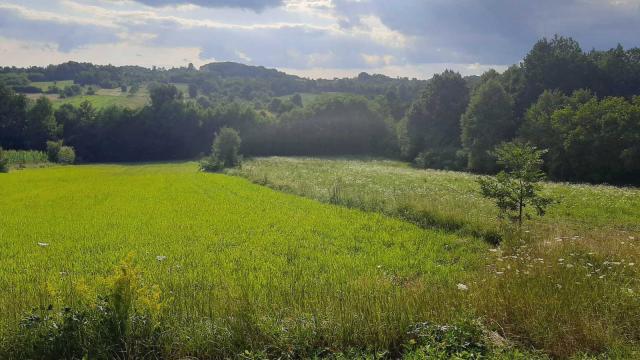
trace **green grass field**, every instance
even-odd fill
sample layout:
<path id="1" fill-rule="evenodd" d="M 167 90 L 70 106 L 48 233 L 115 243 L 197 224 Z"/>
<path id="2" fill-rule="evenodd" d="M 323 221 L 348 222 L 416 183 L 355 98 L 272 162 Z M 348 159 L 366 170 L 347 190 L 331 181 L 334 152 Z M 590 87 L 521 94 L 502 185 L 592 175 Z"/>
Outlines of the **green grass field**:
<path id="1" fill-rule="evenodd" d="M 102 89 L 93 85 L 96 95 L 85 95 L 89 86 L 82 86 L 83 95 L 76 96 L 68 98 L 61 98 L 56 94 L 27 94 L 27 98 L 36 99 L 44 95 L 52 101 L 55 108 L 57 108 L 64 104 L 70 104 L 77 106 L 85 101 L 89 101 L 96 108 L 102 108 L 112 106 L 119 106 L 134 109 L 142 107 L 150 102 L 149 93 L 146 86 L 141 86 L 139 91 L 134 94 L 125 93 L 121 92 L 120 88 L 112 89 Z M 61 89 L 65 87 L 73 84 L 73 80 L 66 80 L 54 82 L 34 82 L 29 85 L 38 87 L 45 91 L 51 86 L 56 85 Z M 188 86 L 185 84 L 173 84 L 187 97 L 188 95 Z"/>
<path id="2" fill-rule="evenodd" d="M 229 172 L 273 188 L 322 201 L 384 214 L 407 220 L 427 229 L 442 229 L 461 236 L 475 235 L 480 238 L 497 231 L 504 234 L 501 245 L 488 260 L 487 271 L 476 280 L 481 287 L 471 305 L 476 313 L 495 326 L 505 336 L 559 357 L 575 356 L 582 352 L 610 352 L 610 356 L 616 357 L 616 348 L 638 348 L 640 317 L 640 305 L 640 189 L 582 185 L 547 184 L 543 191 L 558 200 L 545 217 L 532 219 L 521 232 L 506 231 L 497 223 L 495 206 L 479 195 L 476 176 L 464 173 L 413 169 L 403 163 L 385 160 L 349 160 L 275 157 L 252 160 L 244 163 L 242 169 Z M 623 352 L 620 358 L 639 356 Z"/>
<path id="3" fill-rule="evenodd" d="M 29 350 L 39 357 L 44 353 L 63 354 L 57 347 L 78 343 L 95 351 L 127 351 L 129 359 L 147 356 L 216 358 L 252 354 L 301 357 L 351 350 L 367 352 L 399 351 L 401 344 L 408 340 L 407 329 L 413 324 L 425 322 L 447 323 L 464 314 L 469 295 L 455 286 L 470 282 L 470 276 L 483 267 L 488 248 L 484 242 L 439 231 L 423 230 L 411 224 L 372 213 L 365 213 L 273 191 L 236 177 L 198 172 L 196 163 L 75 166 L 22 170 L 0 175 L 0 263 L 0 358 L 30 357 Z M 106 347 L 99 347 L 107 336 L 95 329 L 115 324 L 123 336 Z"/>
<path id="4" fill-rule="evenodd" d="M 549 184 L 544 190 L 563 200 L 545 218 L 531 221 L 521 233 L 496 225 L 494 207 L 476 194 L 475 176 L 462 173 L 416 170 L 402 163 L 387 160 L 268 158 L 250 160 L 227 174 L 199 173 L 196 163 L 58 166 L 0 173 L 0 309 L 0 359 L 49 358 L 301 358 L 318 357 L 351 358 L 461 359 L 602 358 L 637 359 L 640 339 L 640 243 L 640 190 L 600 186 Z M 502 243 L 496 248 L 482 237 L 489 230 L 502 233 Z M 291 193 L 276 191 L 250 181 Z"/>

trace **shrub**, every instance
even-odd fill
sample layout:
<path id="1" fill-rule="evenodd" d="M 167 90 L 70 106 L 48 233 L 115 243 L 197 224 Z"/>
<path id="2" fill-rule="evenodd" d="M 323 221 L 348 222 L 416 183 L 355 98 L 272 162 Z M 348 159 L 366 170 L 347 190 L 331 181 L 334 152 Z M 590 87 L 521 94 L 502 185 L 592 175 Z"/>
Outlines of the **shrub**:
<path id="1" fill-rule="evenodd" d="M 73 164 L 75 161 L 76 156 L 73 147 L 67 146 L 62 146 L 59 151 L 58 154 L 58 162 L 62 164 Z"/>
<path id="2" fill-rule="evenodd" d="M 9 171 L 8 166 L 8 160 L 5 156 L 2 147 L 0 147 L 0 173 L 5 173 Z"/>
<path id="3" fill-rule="evenodd" d="M 47 141 L 46 146 L 47 144 L 47 157 L 49 162 L 57 162 L 58 160 L 58 156 L 62 146 L 63 142 L 61 141 Z"/>
<path id="4" fill-rule="evenodd" d="M 541 187 L 540 182 L 544 180 L 545 176 L 542 170 L 543 161 L 541 156 L 545 153 L 528 144 L 506 143 L 496 148 L 494 156 L 498 159 L 497 163 L 505 168 L 493 178 L 483 177 L 479 179 L 482 195 L 487 198 L 493 199 L 499 209 L 501 218 L 507 218 L 522 225 L 523 219 L 531 217 L 526 211 L 527 206 L 534 207 L 538 215 L 544 215 L 546 207 L 552 203 L 552 199 L 540 195 Z"/>
<path id="5" fill-rule="evenodd" d="M 227 167 L 233 167 L 239 165 L 241 161 L 241 157 L 239 151 L 241 140 L 237 131 L 228 127 L 223 127 L 215 137 L 212 147 L 212 154 L 210 157 L 203 159 L 200 163 L 200 168 L 204 171 L 219 171 Z"/>
<path id="6" fill-rule="evenodd" d="M 461 170 L 464 168 L 465 158 L 460 150 L 454 147 L 449 147 L 436 150 L 427 150 L 420 152 L 414 160 L 414 166 L 425 169 L 429 168 L 449 170 Z"/>

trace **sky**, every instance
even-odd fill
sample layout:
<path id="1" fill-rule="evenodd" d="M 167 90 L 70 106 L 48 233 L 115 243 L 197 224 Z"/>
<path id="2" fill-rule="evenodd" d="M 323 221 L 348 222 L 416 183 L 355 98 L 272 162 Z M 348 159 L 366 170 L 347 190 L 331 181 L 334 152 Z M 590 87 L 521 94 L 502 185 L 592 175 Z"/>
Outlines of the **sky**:
<path id="1" fill-rule="evenodd" d="M 640 47 L 640 0 L 0 0 L 0 66 L 42 66 L 71 60 L 101 64 L 177 67 L 192 63 L 197 66 L 216 61 L 232 61 L 268 67 L 310 78 L 328 78 L 354 76 L 363 71 L 388 75 L 424 79 L 446 69 L 453 69 L 465 75 L 479 74 L 491 68 L 502 70 L 523 58 L 537 39 L 558 34 L 576 38 L 584 50 L 612 48 L 620 43 L 627 47 Z"/>

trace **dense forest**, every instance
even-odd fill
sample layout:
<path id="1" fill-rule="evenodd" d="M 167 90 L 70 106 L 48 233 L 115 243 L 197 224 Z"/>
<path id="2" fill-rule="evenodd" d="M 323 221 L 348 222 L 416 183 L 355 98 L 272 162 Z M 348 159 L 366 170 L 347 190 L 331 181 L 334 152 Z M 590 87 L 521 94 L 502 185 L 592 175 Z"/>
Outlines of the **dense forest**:
<path id="1" fill-rule="evenodd" d="M 276 70 L 231 63 L 213 63 L 197 69 L 192 66 L 177 69 L 101 66 L 73 62 L 41 68 L 2 68 L 0 76 L 0 146 L 6 149 L 44 149 L 48 140 L 60 140 L 75 148 L 79 159 L 85 162 L 162 160 L 195 158 L 208 152 L 215 132 L 222 127 L 234 127 L 242 136 L 242 150 L 245 155 L 332 155 L 355 154 L 401 157 L 423 167 L 491 173 L 497 170 L 491 151 L 500 143 L 516 139 L 546 150 L 545 169 L 552 180 L 640 184 L 640 48 L 625 49 L 620 45 L 606 51 L 584 51 L 574 39 L 556 36 L 538 41 L 520 63 L 512 66 L 502 73 L 491 70 L 479 77 L 464 77 L 452 71 L 436 75 L 428 81 L 398 79 L 363 73 L 352 79 L 311 80 L 285 74 Z M 87 102 L 77 106 L 67 104 L 55 109 L 46 97 L 30 100 L 20 93 L 36 91 L 29 86 L 31 81 L 73 80 L 77 84 L 106 88 L 148 86 L 152 102 L 141 109 L 133 110 L 115 106 L 97 109 Z M 302 104 L 299 93 L 326 93 L 310 103 Z M 198 101 L 189 101 L 172 83 L 189 83 L 189 96 Z"/>

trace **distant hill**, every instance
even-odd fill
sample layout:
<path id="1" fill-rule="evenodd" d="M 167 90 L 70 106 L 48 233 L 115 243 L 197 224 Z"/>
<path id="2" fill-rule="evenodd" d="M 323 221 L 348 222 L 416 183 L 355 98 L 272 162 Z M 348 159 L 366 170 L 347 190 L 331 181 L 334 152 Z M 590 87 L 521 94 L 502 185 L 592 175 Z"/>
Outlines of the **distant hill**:
<path id="1" fill-rule="evenodd" d="M 151 83 L 166 83 L 183 84 L 197 90 L 197 96 L 206 98 L 211 101 L 225 101 L 242 100 L 265 103 L 274 97 L 287 96 L 299 93 L 315 94 L 326 93 L 349 93 L 363 95 L 369 97 L 384 96 L 404 107 L 408 106 L 423 89 L 428 81 L 405 78 L 393 78 L 379 74 L 361 73 L 351 78 L 331 79 L 309 79 L 289 74 L 275 69 L 232 62 L 216 62 L 203 65 L 199 69 L 191 64 L 187 67 L 165 69 L 154 67 L 99 65 L 69 61 L 62 64 L 28 68 L 10 67 L 0 68 L 0 82 L 22 93 L 38 94 L 47 90 L 33 85 L 33 83 L 70 81 L 84 87 L 92 86 L 102 89 L 116 89 L 122 87 L 144 87 Z"/>
<path id="2" fill-rule="evenodd" d="M 262 66 L 254 66 L 232 62 L 214 62 L 201 66 L 199 70 L 225 78 L 244 78 L 267 79 L 279 79 L 288 78 L 297 80 L 302 79 L 297 76 L 284 73 L 275 69 L 266 68 Z"/>

